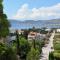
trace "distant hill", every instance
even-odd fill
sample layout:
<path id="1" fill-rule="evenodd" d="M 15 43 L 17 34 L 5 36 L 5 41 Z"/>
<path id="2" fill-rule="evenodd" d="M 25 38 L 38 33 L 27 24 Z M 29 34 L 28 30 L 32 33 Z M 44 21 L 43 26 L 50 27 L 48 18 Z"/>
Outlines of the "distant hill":
<path id="1" fill-rule="evenodd" d="M 45 27 L 52 28 L 60 28 L 60 19 L 53 19 L 51 20 L 36 20 L 38 21 L 30 20 L 21 21 L 19 20 L 9 20 L 9 21 L 11 25 L 11 27 L 15 28 L 20 29 L 32 28 L 34 26 L 37 28 Z"/>

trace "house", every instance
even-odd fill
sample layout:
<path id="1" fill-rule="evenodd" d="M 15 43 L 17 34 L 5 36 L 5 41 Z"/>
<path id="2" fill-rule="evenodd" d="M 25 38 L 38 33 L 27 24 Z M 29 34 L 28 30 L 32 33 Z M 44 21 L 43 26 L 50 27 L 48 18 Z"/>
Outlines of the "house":
<path id="1" fill-rule="evenodd" d="M 50 31 L 52 30 L 48 28 L 46 29 L 44 30 L 46 31 Z"/>
<path id="2" fill-rule="evenodd" d="M 30 32 L 28 35 L 28 40 L 33 40 L 33 39 L 37 40 L 41 40 L 45 38 L 47 36 L 45 34 L 41 34 L 36 32 Z"/>
<path id="3" fill-rule="evenodd" d="M 28 40 L 32 40 L 36 38 L 36 34 L 38 33 L 34 32 L 30 32 L 28 35 Z"/>
<path id="4" fill-rule="evenodd" d="M 60 29 L 58 29 L 55 31 L 60 32 Z"/>
<path id="5" fill-rule="evenodd" d="M 22 30 L 18 30 L 19 35 L 20 34 L 23 34 L 25 32 Z"/>
<path id="6" fill-rule="evenodd" d="M 37 33 L 35 39 L 38 40 L 43 40 L 46 36 L 46 34 L 43 34 Z"/>

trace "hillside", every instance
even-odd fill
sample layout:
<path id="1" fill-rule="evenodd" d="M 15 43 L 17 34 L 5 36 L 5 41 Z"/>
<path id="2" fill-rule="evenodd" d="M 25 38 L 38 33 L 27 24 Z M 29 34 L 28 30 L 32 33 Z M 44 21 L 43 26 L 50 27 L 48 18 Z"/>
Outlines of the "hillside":
<path id="1" fill-rule="evenodd" d="M 36 20 L 38 21 L 30 20 L 23 21 L 15 20 L 9 20 L 9 21 L 11 25 L 11 27 L 15 28 L 19 29 L 18 28 L 22 29 L 21 28 L 23 29 L 28 28 L 32 28 L 34 26 L 37 28 L 45 27 L 52 28 L 60 28 L 60 19 L 54 19 L 50 20 Z"/>

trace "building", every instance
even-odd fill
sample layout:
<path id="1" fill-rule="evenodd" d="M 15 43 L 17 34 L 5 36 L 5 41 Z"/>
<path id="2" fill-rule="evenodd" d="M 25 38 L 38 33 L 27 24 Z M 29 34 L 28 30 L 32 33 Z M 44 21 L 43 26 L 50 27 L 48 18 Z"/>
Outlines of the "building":
<path id="1" fill-rule="evenodd" d="M 36 38 L 36 34 L 38 33 L 34 32 L 30 32 L 28 35 L 28 40 L 32 40 Z"/>
<path id="2" fill-rule="evenodd" d="M 58 29 L 55 31 L 60 32 L 60 29 Z"/>
<path id="3" fill-rule="evenodd" d="M 41 34 L 36 32 L 30 32 L 28 35 L 28 40 L 33 40 L 33 39 L 37 40 L 41 40 L 45 38 L 47 36 L 45 34 Z"/>
<path id="4" fill-rule="evenodd" d="M 50 31 L 52 30 L 48 28 L 46 29 L 44 30 L 46 31 Z"/>
<path id="5" fill-rule="evenodd" d="M 19 34 L 23 34 L 25 32 L 21 30 L 18 30 L 18 31 Z"/>
<path id="6" fill-rule="evenodd" d="M 38 33 L 36 37 L 38 37 L 35 39 L 40 40 L 38 39 L 43 40 L 45 37 L 46 39 L 46 34 L 41 34 L 39 35 Z"/>

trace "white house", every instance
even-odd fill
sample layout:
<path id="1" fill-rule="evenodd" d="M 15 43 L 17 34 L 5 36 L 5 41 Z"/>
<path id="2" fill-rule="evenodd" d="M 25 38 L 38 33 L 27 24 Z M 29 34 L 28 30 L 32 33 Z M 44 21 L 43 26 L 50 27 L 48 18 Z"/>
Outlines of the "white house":
<path id="1" fill-rule="evenodd" d="M 28 40 L 32 40 L 36 38 L 36 34 L 38 33 L 34 32 L 30 32 L 28 35 Z"/>
<path id="2" fill-rule="evenodd" d="M 58 29 L 55 31 L 60 32 L 60 29 Z"/>
<path id="3" fill-rule="evenodd" d="M 46 31 L 50 31 L 52 30 L 48 28 L 46 29 L 44 30 Z"/>
<path id="4" fill-rule="evenodd" d="M 58 29 L 55 31 L 60 32 L 60 29 Z"/>
<path id="5" fill-rule="evenodd" d="M 41 40 L 45 38 L 47 36 L 45 34 L 41 34 L 36 32 L 30 32 L 28 35 L 28 40 L 33 40 L 33 39 L 37 40 Z"/>

